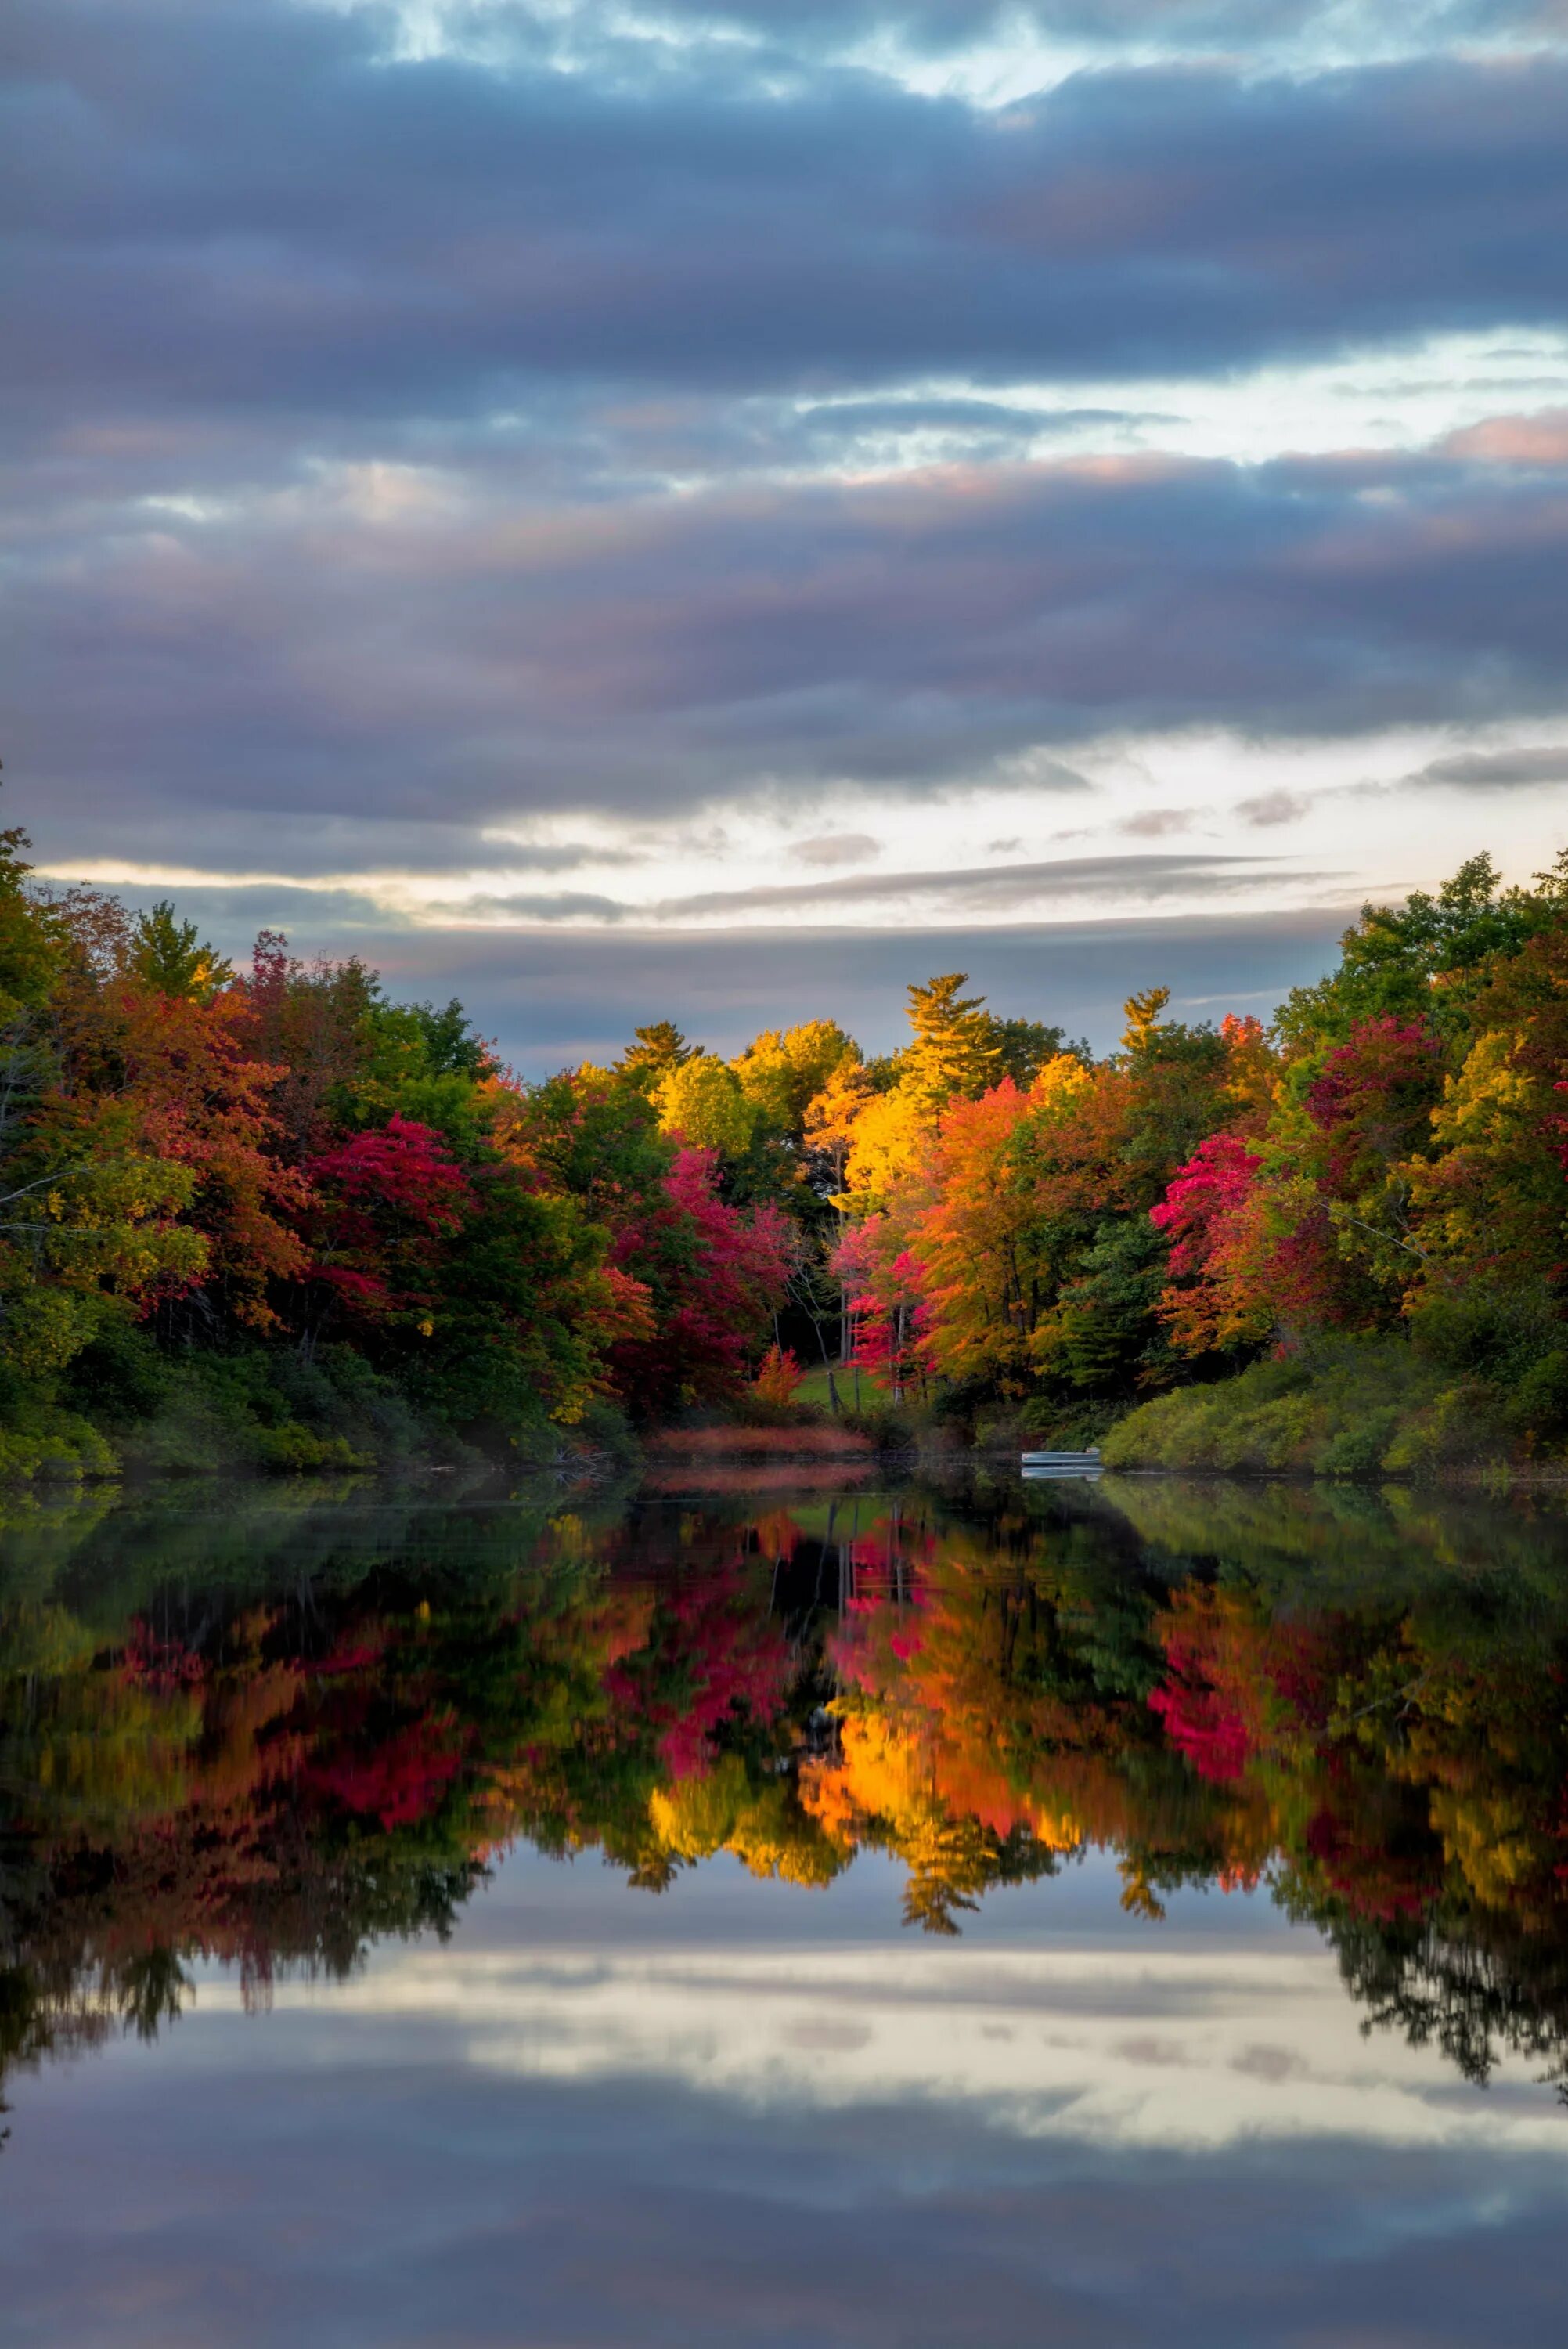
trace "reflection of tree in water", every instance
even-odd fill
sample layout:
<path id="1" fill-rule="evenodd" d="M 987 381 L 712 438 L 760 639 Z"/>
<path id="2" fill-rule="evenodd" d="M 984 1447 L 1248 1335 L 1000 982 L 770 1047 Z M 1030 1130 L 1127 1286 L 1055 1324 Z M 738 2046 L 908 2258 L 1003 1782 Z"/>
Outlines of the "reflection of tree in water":
<path id="1" fill-rule="evenodd" d="M 0 2065 L 88 2047 L 121 2029 L 153 2035 L 190 2002 L 195 1958 L 232 1962 L 248 2004 L 265 2005 L 276 1973 L 347 1974 L 377 1939 L 449 1930 L 498 1850 L 520 1837 L 560 1857 L 595 1847 L 638 1889 L 663 1891 L 715 1854 L 809 1891 L 875 1847 L 903 1867 L 906 1923 L 951 1937 L 994 1891 L 1043 1878 L 1092 1847 L 1119 1855 L 1128 1910 L 1155 1920 L 1182 1886 L 1271 1887 L 1286 1909 L 1325 1932 L 1370 2027 L 1398 2029 L 1481 2082 L 1508 2052 L 1568 2075 L 1568 1740 L 1561 1702 L 1568 1607 L 1558 1521 L 1368 1495 L 1195 1495 L 1167 1484 L 1117 1495 L 796 1502 L 789 1509 L 659 1505 L 604 1511 L 274 1509 L 252 1521 L 127 1516 L 25 1527 L 0 1588 Z"/>
<path id="2" fill-rule="evenodd" d="M 908 1872 L 903 1903 L 903 1921 L 932 1933 L 955 1937 L 961 1931 L 954 1912 L 977 1910 L 982 1894 L 996 1888 L 1023 1884 L 1056 1874 L 1060 1856 L 1037 1841 L 1026 1826 L 1013 1826 L 1005 1836 L 970 1817 L 932 1817 L 900 1850 Z"/>
<path id="3" fill-rule="evenodd" d="M 1346 1990 L 1365 2013 L 1362 2029 L 1397 2031 L 1413 2046 L 1435 2045 L 1468 2081 L 1485 2086 L 1504 2054 L 1522 2057 L 1544 2064 L 1543 2078 L 1556 2084 L 1560 2099 L 1568 2103 L 1568 1950 L 1559 1939 L 1495 1933 L 1482 1920 L 1392 1923 L 1343 1913 L 1310 1917 L 1335 1948 Z"/>

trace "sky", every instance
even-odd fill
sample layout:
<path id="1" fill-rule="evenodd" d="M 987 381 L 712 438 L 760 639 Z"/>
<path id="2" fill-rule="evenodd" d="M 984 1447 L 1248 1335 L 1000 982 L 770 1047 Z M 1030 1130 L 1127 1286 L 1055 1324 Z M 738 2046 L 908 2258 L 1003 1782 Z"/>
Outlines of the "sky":
<path id="1" fill-rule="evenodd" d="M 1322 968 L 1357 904 L 1431 885 L 1480 847 L 1524 880 L 1568 841 L 1568 6 L 1563 0 L 11 0 L 0 67 L 6 362 L 0 386 L 5 820 L 27 826 L 44 874 L 179 902 L 233 950 L 264 922 L 307 949 L 364 953 L 400 995 L 459 995 L 525 1072 L 610 1052 L 634 1021 L 667 1015 L 724 1050 L 766 1025 L 834 1010 L 874 1049 L 895 1041 L 906 981 L 965 967 L 996 1003 L 1109 1042 L 1129 989 L 1164 980 L 1188 1017 L 1257 1009 Z"/>
<path id="2" fill-rule="evenodd" d="M 899 1921 L 900 1868 L 871 1852 L 829 1889 L 756 1880 L 727 1855 L 683 1873 L 658 1900 L 583 1854 L 569 1865 L 517 1848 L 460 1915 L 449 1944 L 384 1942 L 346 1982 L 284 1976 L 264 2012 L 244 2013 L 234 1971 L 202 1964 L 181 2017 L 149 2046 L 130 2036 L 15 2080 L 0 2220 L 6 2342 L 46 2349 L 390 2349 L 538 2344 L 544 2349 L 944 2349 L 977 2341 L 996 2349 L 1533 2349 L 1560 2338 L 1568 2157 L 1560 2108 L 1522 2056 L 1481 2091 L 1461 2082 L 1439 2050 L 1363 2023 L 1317 1934 L 1289 1924 L 1267 1895 L 1176 1893 L 1164 1923 L 1126 1914 L 1109 1856 L 989 1897 L 955 1945 L 910 1933 Z"/>

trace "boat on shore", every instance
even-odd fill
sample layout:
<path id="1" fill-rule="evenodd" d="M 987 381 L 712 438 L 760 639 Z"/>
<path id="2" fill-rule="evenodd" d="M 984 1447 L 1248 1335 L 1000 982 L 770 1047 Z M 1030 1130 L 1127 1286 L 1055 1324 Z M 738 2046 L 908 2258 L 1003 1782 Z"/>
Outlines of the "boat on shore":
<path id="1" fill-rule="evenodd" d="M 1022 1474 L 1026 1479 L 1096 1476 L 1102 1473 L 1099 1447 L 1090 1447 L 1082 1451 L 1047 1450 L 1024 1452 L 1021 1455 Z"/>

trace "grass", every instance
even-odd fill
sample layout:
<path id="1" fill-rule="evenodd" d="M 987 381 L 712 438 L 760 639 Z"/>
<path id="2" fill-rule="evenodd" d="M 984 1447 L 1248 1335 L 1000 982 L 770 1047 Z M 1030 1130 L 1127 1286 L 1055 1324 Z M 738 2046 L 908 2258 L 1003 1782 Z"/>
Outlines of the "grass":
<path id="1" fill-rule="evenodd" d="M 800 1403 L 812 1405 L 825 1412 L 831 1410 L 828 1367 L 820 1364 L 809 1371 L 797 1391 L 796 1399 Z M 856 1409 L 856 1375 L 851 1368 L 835 1364 L 832 1368 L 832 1375 L 836 1383 L 841 1410 Z M 880 1393 L 863 1375 L 859 1381 L 861 1407 L 871 1405 L 880 1400 Z"/>

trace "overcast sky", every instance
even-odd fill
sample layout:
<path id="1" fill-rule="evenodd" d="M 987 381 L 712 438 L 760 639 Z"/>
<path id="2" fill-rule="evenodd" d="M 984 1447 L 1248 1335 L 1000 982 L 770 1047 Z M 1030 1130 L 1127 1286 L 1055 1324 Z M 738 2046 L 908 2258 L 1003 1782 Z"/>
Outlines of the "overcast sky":
<path id="1" fill-rule="evenodd" d="M 966 963 L 998 1002 L 1109 1039 L 1127 987 L 1166 976 L 1193 1013 L 1267 1004 L 1319 967 L 1358 899 L 1432 882 L 1479 846 L 1524 878 L 1568 839 L 1568 13 L 1562 1 L 1099 0 L 992 8 L 983 0 L 482 0 L 325 5 L 261 0 L 10 0 L 4 60 L 5 821 L 26 823 L 47 873 L 182 900 L 233 945 L 262 921 L 381 961 L 399 991 L 459 990 L 523 1068 L 605 1050 L 636 1019 L 667 1012 L 721 1046 L 764 1022 L 839 1008 L 873 1045 L 893 1040 L 904 980 Z"/>

